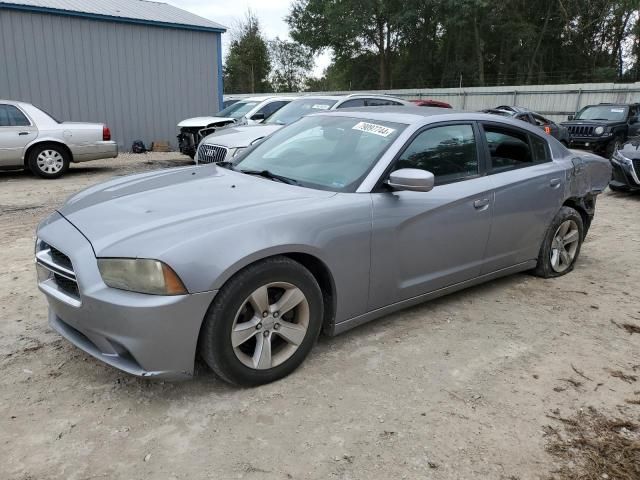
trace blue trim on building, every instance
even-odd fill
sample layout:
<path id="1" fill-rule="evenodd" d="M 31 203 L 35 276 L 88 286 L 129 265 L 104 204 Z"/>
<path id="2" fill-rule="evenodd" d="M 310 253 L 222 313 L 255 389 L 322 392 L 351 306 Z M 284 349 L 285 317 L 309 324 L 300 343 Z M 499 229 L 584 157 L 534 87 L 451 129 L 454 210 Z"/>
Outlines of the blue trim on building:
<path id="1" fill-rule="evenodd" d="M 218 96 L 219 110 L 222 110 L 224 101 L 223 98 L 223 91 L 224 87 L 223 72 L 222 47 L 222 36 L 220 32 L 217 36 L 217 57 L 218 89 Z"/>
<path id="2" fill-rule="evenodd" d="M 131 18 L 74 11 L 35 6 L 13 4 L 9 3 L 0 3 L 0 9 L 6 9 L 24 11 L 35 13 L 42 13 L 65 16 L 76 17 L 100 21 L 107 21 L 121 23 L 135 24 L 178 29 L 185 30 L 209 32 L 220 34 L 226 32 L 226 29 L 220 28 L 191 25 Z"/>

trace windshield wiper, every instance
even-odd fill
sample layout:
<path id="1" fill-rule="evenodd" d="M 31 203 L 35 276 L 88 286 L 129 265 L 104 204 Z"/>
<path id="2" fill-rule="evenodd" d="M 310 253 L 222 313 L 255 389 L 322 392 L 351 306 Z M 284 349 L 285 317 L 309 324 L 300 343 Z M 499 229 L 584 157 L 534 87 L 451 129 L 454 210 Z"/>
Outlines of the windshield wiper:
<path id="1" fill-rule="evenodd" d="M 237 169 L 242 173 L 250 175 L 260 176 L 268 179 L 280 181 L 280 182 L 292 185 L 297 185 L 300 183 L 293 179 L 273 173 L 268 170 L 261 170 Z"/>

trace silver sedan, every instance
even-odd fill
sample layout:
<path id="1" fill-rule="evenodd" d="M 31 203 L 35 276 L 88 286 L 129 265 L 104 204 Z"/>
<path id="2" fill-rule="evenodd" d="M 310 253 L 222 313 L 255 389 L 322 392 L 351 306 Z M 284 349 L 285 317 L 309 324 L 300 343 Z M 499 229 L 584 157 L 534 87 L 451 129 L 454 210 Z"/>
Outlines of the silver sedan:
<path id="1" fill-rule="evenodd" d="M 60 122 L 42 110 L 28 103 L 0 100 L 0 169 L 17 169 L 24 168 L 43 178 L 57 178 L 64 174 L 72 162 L 79 162 L 116 157 L 118 153 L 117 143 L 111 139 L 111 132 L 105 124 L 97 123 Z"/>
<path id="2" fill-rule="evenodd" d="M 197 354 L 222 378 L 238 385 L 256 385 L 282 378 L 299 366 L 311 350 L 321 330 L 332 336 L 394 311 L 483 282 L 525 270 L 545 278 L 560 277 L 573 269 L 595 212 L 596 198 L 612 176 L 609 162 L 592 154 L 573 152 L 531 125 L 491 115 L 405 107 L 314 114 L 287 126 L 237 157 L 233 163 L 159 171 L 110 181 L 77 194 L 38 227 L 36 253 L 39 286 L 49 300 L 49 324 L 75 345 L 102 361 L 135 375 L 169 378 L 192 376 Z"/>

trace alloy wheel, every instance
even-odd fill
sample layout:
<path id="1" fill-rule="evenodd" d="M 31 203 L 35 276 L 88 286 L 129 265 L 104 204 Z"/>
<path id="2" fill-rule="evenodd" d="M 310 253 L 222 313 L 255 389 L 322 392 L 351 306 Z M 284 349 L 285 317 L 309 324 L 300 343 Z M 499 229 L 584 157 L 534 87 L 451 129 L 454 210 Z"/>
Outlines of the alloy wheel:
<path id="1" fill-rule="evenodd" d="M 237 358 L 246 366 L 252 369 L 263 370 L 278 366 L 293 356 L 305 338 L 309 325 L 310 314 L 308 302 L 304 294 L 298 287 L 286 282 L 274 282 L 259 287 L 243 302 L 234 319 L 230 340 Z"/>
<path id="2" fill-rule="evenodd" d="M 554 271 L 561 274 L 570 268 L 575 258 L 579 246 L 580 236 L 580 232 L 577 223 L 570 219 L 565 221 L 559 226 L 554 235 L 551 248 L 550 257 L 551 265 Z"/>

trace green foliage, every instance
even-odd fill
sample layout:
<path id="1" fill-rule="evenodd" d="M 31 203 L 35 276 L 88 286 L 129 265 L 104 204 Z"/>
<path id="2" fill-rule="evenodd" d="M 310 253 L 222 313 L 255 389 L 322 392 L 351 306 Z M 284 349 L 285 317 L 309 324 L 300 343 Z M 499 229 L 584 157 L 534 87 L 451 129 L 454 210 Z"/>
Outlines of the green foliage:
<path id="1" fill-rule="evenodd" d="M 269 43 L 269 47 L 272 64 L 274 70 L 272 74 L 272 87 L 275 92 L 296 92 L 302 90 L 307 80 L 314 63 L 310 49 L 298 43 L 277 38 Z"/>
<path id="2" fill-rule="evenodd" d="M 316 52 L 327 49 L 333 53 L 333 64 L 315 85 L 326 85 L 332 90 L 387 88 L 441 87 L 465 86 L 585 82 L 592 81 L 640 80 L 640 5 L 637 0 L 506 0 L 499 2 L 484 0 L 296 0 L 287 18 L 293 38 Z"/>
<path id="3" fill-rule="evenodd" d="M 258 19 L 252 12 L 248 11 L 244 19 L 235 26 L 231 34 L 232 38 L 229 51 L 225 61 L 224 78 L 225 93 L 261 93 L 270 91 L 271 89 L 268 79 L 271 70 L 271 66 L 267 44 L 262 35 Z"/>

